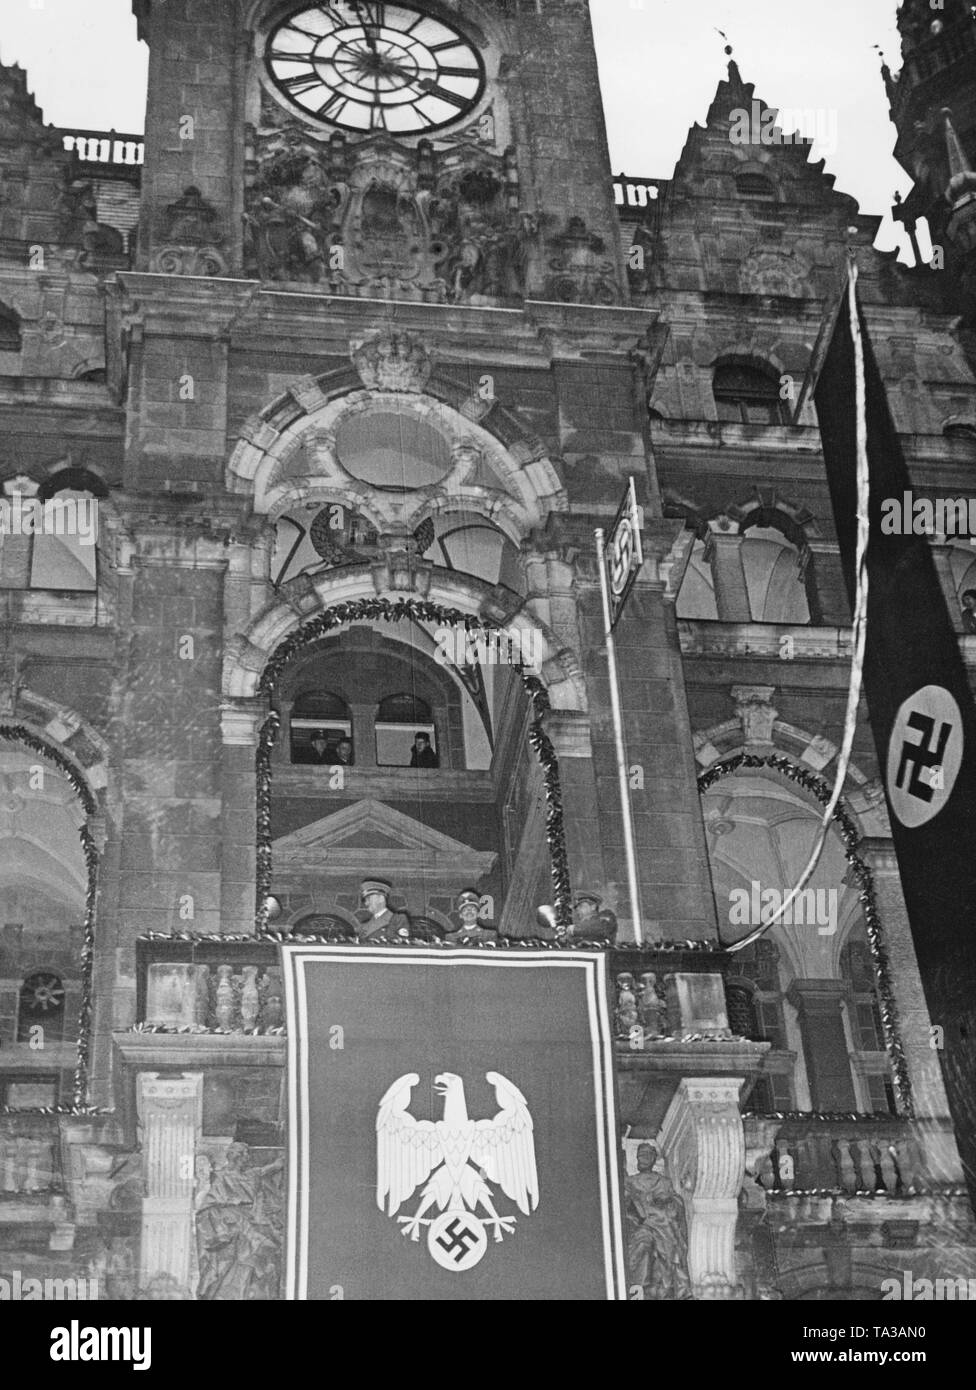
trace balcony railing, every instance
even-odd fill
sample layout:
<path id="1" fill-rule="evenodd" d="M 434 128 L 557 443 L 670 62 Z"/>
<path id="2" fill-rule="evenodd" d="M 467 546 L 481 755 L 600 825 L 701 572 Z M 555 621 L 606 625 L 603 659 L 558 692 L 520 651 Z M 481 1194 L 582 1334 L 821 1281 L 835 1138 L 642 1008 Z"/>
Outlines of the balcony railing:
<path id="1" fill-rule="evenodd" d="M 145 151 L 144 137 L 138 134 L 80 129 L 60 129 L 65 151 L 74 152 L 82 162 L 118 168 L 136 170 L 144 163 Z"/>
<path id="2" fill-rule="evenodd" d="M 771 1149 L 756 1167 L 756 1179 L 766 1191 L 787 1194 L 835 1193 L 884 1195 L 890 1197 L 908 1196 L 927 1187 L 922 1152 L 906 1121 L 894 1116 L 848 1116 L 835 1118 L 794 1116 L 781 1124 Z"/>

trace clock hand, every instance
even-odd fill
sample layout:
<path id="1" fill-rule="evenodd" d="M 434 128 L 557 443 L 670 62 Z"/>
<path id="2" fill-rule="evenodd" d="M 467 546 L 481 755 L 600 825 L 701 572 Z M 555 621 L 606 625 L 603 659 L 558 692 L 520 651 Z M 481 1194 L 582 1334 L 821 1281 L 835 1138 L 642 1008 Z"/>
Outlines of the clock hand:
<path id="1" fill-rule="evenodd" d="M 351 0 L 352 5 L 363 28 L 367 43 L 375 56 L 378 52 L 376 37 L 368 21 L 364 20 L 363 15 L 361 0 Z"/>

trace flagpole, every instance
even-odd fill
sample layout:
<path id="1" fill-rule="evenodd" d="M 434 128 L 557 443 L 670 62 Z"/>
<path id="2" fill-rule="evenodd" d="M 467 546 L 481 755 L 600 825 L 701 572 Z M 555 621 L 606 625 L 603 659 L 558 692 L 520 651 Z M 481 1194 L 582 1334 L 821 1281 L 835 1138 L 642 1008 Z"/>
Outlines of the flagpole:
<path id="1" fill-rule="evenodd" d="M 597 528 L 595 532 L 606 642 L 611 702 L 613 721 L 626 861 L 632 921 L 635 941 L 638 946 L 643 945 L 643 939 L 632 811 L 630 800 L 614 638 L 605 560 L 605 541 L 603 528 Z"/>

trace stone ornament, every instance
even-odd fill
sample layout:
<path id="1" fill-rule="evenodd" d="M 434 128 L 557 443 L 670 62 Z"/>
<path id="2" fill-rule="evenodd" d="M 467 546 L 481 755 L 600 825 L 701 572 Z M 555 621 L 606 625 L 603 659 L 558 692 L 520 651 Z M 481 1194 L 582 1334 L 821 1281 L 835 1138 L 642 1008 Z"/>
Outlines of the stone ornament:
<path id="1" fill-rule="evenodd" d="M 641 1299 L 668 1301 L 692 1299 L 692 1295 L 687 1263 L 688 1237 L 684 1203 L 665 1173 L 654 1172 L 659 1153 L 653 1144 L 640 1144 L 637 1150 L 637 1173 L 626 1177 L 624 1183 L 624 1210 L 627 1232 L 627 1266 L 631 1297 L 640 1289 Z"/>
<path id="2" fill-rule="evenodd" d="M 433 303 L 509 304 L 523 299 L 530 244 L 538 231 L 533 219 L 519 212 L 518 175 L 512 152 L 499 157 L 475 139 L 438 150 L 425 138 L 411 151 L 386 136 L 372 136 L 356 142 L 336 131 L 325 147 L 295 122 L 267 116 L 271 124 L 252 134 L 252 174 L 245 201 L 245 271 L 262 279 L 319 285 L 333 293 L 359 297 L 393 297 Z"/>
<path id="3" fill-rule="evenodd" d="M 219 214 L 195 186 L 188 186 L 180 197 L 164 209 L 161 219 L 160 245 L 152 257 L 152 269 L 158 273 L 200 276 L 225 276 L 229 270 L 222 249 L 224 239 Z"/>
<path id="4" fill-rule="evenodd" d="M 578 215 L 568 219 L 564 230 L 547 238 L 547 268 L 549 272 L 545 285 L 544 298 L 569 303 L 616 304 L 618 299 L 615 283 L 615 266 L 604 240 L 587 229 L 585 221 Z"/>
<path id="5" fill-rule="evenodd" d="M 356 341 L 351 345 L 350 356 L 364 388 L 369 390 L 420 393 L 424 391 L 432 371 L 431 358 L 425 347 L 413 334 L 393 332 L 379 335 L 371 339 Z"/>

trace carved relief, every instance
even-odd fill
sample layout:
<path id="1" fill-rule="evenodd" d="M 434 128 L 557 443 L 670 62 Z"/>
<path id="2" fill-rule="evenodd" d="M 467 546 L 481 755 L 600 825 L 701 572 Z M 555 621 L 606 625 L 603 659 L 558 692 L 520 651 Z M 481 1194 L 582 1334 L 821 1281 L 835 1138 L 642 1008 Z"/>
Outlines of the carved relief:
<path id="1" fill-rule="evenodd" d="M 617 302 L 614 262 L 603 239 L 588 231 L 584 219 L 574 216 L 568 219 L 565 230 L 547 238 L 547 267 L 549 272 L 544 291 L 546 297 L 558 301 L 573 303 L 613 304 Z"/>
<path id="2" fill-rule="evenodd" d="M 161 243 L 153 256 L 152 269 L 160 273 L 202 276 L 222 276 L 227 274 L 227 264 L 221 248 L 224 240 L 219 214 L 195 186 L 188 186 L 180 197 L 164 210 L 161 221 Z"/>
<path id="3" fill-rule="evenodd" d="M 750 252 L 742 264 L 740 272 L 741 292 L 792 297 L 805 297 L 810 293 L 805 268 L 793 252 L 787 253 L 760 246 Z"/>
<path id="4" fill-rule="evenodd" d="M 322 285 L 335 293 L 363 297 L 395 297 L 446 303 L 509 303 L 523 296 L 529 247 L 536 230 L 533 220 L 518 211 L 518 178 L 511 152 L 502 158 L 470 139 L 437 151 L 429 140 L 420 140 L 415 150 L 403 148 L 387 136 L 372 136 L 353 144 L 337 132 L 326 145 L 313 140 L 298 124 L 280 121 L 254 135 L 250 162 L 253 169 L 246 200 L 245 271 L 264 279 Z"/>

